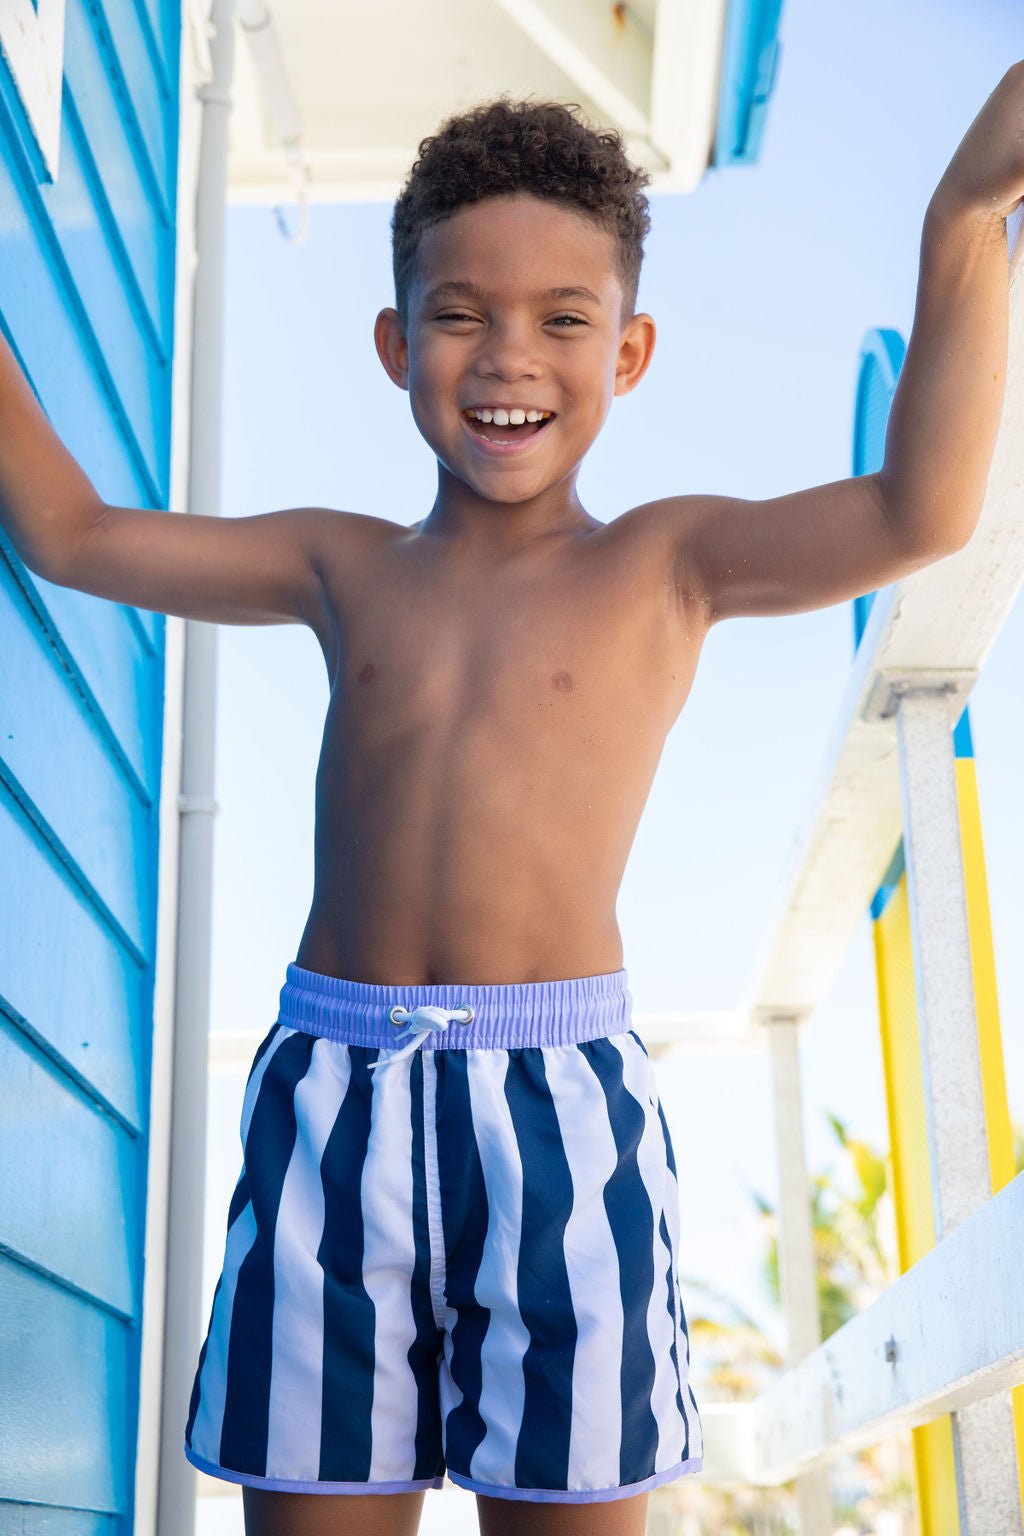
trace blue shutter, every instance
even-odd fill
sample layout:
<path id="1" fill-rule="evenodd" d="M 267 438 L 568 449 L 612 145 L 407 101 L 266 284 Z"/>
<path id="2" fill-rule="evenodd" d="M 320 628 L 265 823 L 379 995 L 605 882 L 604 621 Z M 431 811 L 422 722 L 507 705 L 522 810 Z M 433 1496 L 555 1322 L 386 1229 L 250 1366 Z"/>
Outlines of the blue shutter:
<path id="1" fill-rule="evenodd" d="M 0 1252 L 0 1533 L 33 1530 L 59 1536 L 125 1536 L 131 1529 L 137 1423 L 153 1004 L 165 618 L 54 586 L 26 570 L 0 530 Z M 23 87 L 0 57 L 0 322 L 48 416 L 101 495 L 111 502 L 157 508 L 168 506 L 174 294 L 180 7 L 171 0 L 66 0 L 58 173 L 51 180 Z"/>

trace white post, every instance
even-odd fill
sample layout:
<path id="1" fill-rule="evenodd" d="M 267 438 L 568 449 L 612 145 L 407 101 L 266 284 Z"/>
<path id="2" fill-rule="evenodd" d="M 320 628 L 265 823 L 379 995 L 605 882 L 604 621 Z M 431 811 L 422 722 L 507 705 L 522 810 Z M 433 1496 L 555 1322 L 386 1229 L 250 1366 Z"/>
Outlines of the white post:
<path id="1" fill-rule="evenodd" d="M 900 691 L 897 712 L 904 833 L 917 1009 L 920 1032 L 936 1238 L 938 1242 L 991 1197 L 984 1104 L 965 894 L 949 692 L 933 688 Z M 953 1413 L 952 1421 L 961 1536 L 1022 1536 L 1021 1507 L 1010 1396 L 1004 1392 Z M 943 1347 L 939 1331 L 935 1348 Z"/>
<path id="2" fill-rule="evenodd" d="M 217 626 L 187 620 L 185 638 L 178 926 L 175 982 L 171 1154 L 160 1462 L 157 1527 L 160 1536 L 192 1536 L 195 1524 L 196 1473 L 183 1455 L 184 1431 L 201 1334 L 200 1318 L 205 1184 L 213 838 Z M 198 90 L 203 106 L 196 208 L 197 262 L 194 289 L 188 500 L 187 514 L 216 515 L 220 510 L 223 262 L 229 120 L 233 63 L 233 0 L 212 0 L 210 48 L 211 79 Z"/>
<path id="3" fill-rule="evenodd" d="M 779 1224 L 778 1239 L 780 1283 L 787 1338 L 787 1365 L 793 1365 L 820 1345 L 821 1336 L 808 1173 L 806 1165 L 797 1019 L 776 1014 L 767 1021 L 772 1061 L 779 1192 Z M 828 1468 L 818 1468 L 795 1479 L 801 1536 L 827 1536 L 832 1530 L 832 1506 Z"/>

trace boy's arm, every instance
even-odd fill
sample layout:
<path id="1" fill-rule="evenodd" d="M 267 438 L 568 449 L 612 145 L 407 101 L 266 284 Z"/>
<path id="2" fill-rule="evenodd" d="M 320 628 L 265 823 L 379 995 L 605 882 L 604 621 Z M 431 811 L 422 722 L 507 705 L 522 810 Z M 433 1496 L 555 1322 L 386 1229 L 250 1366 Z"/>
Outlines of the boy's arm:
<path id="1" fill-rule="evenodd" d="M 210 622 L 249 624 L 303 622 L 320 633 L 325 610 L 320 572 L 322 552 L 346 515 L 323 508 L 299 508 L 244 517 L 207 516 L 115 506 L 105 503 L 49 423 L 5 339 L 0 334 L 0 521 L 20 558 L 33 571 L 51 581 L 124 604 Z"/>
<path id="2" fill-rule="evenodd" d="M 1024 64 L 1012 65 L 975 119 L 933 195 L 925 217 L 914 325 L 888 420 L 883 467 L 877 472 L 762 501 L 706 496 L 672 498 L 674 574 L 678 591 L 702 605 L 708 625 L 730 616 L 788 614 L 826 606 L 875 590 L 965 546 L 980 517 L 1004 396 L 1008 329 L 1008 281 L 1005 220 L 1024 194 Z"/>

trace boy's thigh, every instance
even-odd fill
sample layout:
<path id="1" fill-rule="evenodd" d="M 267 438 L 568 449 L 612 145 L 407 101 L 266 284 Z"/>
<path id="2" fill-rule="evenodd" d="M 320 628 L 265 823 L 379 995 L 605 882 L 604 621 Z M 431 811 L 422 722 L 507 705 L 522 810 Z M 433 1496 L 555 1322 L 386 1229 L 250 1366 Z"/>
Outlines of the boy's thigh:
<path id="1" fill-rule="evenodd" d="M 399 1493 L 363 1495 L 328 1495 L 279 1492 L 245 1486 L 243 1492 L 245 1536 L 416 1536 L 426 1489 Z"/>
<path id="2" fill-rule="evenodd" d="M 645 1493 L 614 1500 L 582 1503 L 513 1500 L 477 1494 L 477 1509 L 481 1536 L 642 1536 L 646 1529 L 649 1494 Z"/>

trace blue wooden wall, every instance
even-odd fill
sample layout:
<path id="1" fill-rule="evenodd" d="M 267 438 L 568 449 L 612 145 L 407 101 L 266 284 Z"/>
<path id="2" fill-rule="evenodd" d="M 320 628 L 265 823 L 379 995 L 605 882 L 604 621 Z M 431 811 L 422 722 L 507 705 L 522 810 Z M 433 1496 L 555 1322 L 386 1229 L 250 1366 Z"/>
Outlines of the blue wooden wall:
<path id="1" fill-rule="evenodd" d="M 131 1530 L 137 1416 L 153 998 L 165 618 L 52 585 L 26 570 L 0 531 L 0 1535 L 119 1536 Z M 57 179 L 49 181 L 12 76 L 0 58 L 0 323 L 54 427 L 108 502 L 151 507 L 168 505 L 174 281 L 180 7 L 171 0 L 67 0 L 60 157 Z"/>

